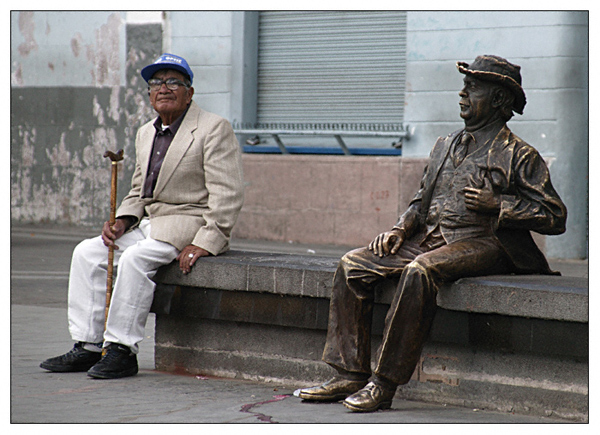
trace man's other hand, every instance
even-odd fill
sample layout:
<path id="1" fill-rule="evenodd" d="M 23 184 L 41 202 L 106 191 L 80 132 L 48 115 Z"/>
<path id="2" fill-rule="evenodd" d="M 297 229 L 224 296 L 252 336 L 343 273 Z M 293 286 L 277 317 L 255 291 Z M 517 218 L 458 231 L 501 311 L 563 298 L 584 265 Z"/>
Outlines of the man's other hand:
<path id="1" fill-rule="evenodd" d="M 190 244 L 183 249 L 176 258 L 180 264 L 180 268 L 184 274 L 189 273 L 192 267 L 198 258 L 208 256 L 211 254 L 202 248 L 194 245 Z"/>
<path id="2" fill-rule="evenodd" d="M 129 221 L 126 219 L 120 219 L 116 219 L 114 225 L 111 227 L 108 221 L 104 223 L 102 231 L 102 237 L 103 241 L 106 246 L 110 247 L 112 246 L 115 250 L 120 248 L 113 242 L 123 235 L 126 230 L 127 230 Z"/>

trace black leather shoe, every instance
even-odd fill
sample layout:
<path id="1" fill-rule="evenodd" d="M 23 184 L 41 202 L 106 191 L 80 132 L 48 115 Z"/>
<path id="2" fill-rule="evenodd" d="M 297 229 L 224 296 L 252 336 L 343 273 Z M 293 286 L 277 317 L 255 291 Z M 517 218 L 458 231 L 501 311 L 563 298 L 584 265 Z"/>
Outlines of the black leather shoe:
<path id="1" fill-rule="evenodd" d="M 138 369 L 137 356 L 130 351 L 129 347 L 120 344 L 112 343 L 106 347 L 106 353 L 99 362 L 89 369 L 87 373 L 91 377 L 101 379 L 113 379 L 132 376 L 138 373 Z"/>
<path id="2" fill-rule="evenodd" d="M 378 385 L 373 382 L 369 382 L 364 388 L 352 395 L 346 398 L 343 403 L 346 407 L 355 412 L 373 412 L 382 409 L 389 409 L 391 406 L 393 398 L 395 394 L 395 390 L 390 390 Z"/>
<path id="3" fill-rule="evenodd" d="M 368 380 L 350 380 L 337 376 L 322 385 L 309 388 L 301 389 L 299 393 L 299 397 L 306 400 L 319 401 L 337 401 L 343 399 L 359 390 L 367 384 Z"/>
<path id="4" fill-rule="evenodd" d="M 63 355 L 47 359 L 40 364 L 40 367 L 49 371 L 56 372 L 83 372 L 88 370 L 101 359 L 102 356 L 100 352 L 95 352 L 89 351 L 83 348 L 84 342 L 79 342 L 74 345 L 73 349 Z"/>

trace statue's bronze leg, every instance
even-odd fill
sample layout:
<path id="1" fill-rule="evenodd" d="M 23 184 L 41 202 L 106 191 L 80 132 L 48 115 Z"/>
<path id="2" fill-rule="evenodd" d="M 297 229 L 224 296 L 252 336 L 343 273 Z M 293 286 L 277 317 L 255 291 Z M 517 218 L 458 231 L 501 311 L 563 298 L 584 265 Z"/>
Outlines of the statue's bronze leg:
<path id="1" fill-rule="evenodd" d="M 449 244 L 420 255 L 403 270 L 396 293 L 387 315 L 382 343 L 378 352 L 376 366 L 374 373 L 398 384 L 404 384 L 409 381 L 419 359 L 423 345 L 428 335 L 435 313 L 437 292 L 441 283 L 468 276 L 506 273 L 511 270 L 505 252 L 496 239 L 490 237 L 469 239 Z"/>

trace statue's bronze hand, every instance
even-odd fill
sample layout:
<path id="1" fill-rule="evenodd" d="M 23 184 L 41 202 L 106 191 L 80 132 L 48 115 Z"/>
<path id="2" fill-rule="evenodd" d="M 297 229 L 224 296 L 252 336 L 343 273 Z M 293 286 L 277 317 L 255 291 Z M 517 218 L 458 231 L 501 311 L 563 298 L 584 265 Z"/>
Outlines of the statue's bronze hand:
<path id="1" fill-rule="evenodd" d="M 465 197 L 465 203 L 468 209 L 484 213 L 494 213 L 500 211 L 501 200 L 501 196 L 494 192 L 492 185 L 488 178 L 485 176 L 483 185 L 480 189 L 471 187 L 467 187 L 464 189 Z"/>
<path id="2" fill-rule="evenodd" d="M 396 254 L 398 250 L 404 241 L 405 237 L 404 231 L 397 228 L 395 228 L 390 231 L 379 234 L 369 245 L 368 249 L 372 251 L 376 255 L 383 257 L 392 254 L 392 255 Z"/>

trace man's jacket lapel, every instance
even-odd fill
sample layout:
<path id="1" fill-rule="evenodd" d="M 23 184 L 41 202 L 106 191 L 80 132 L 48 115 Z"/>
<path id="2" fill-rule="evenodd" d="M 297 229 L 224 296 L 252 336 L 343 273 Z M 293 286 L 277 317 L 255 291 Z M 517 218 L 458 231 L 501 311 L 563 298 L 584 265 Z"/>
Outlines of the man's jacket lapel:
<path id="1" fill-rule="evenodd" d="M 140 133 L 141 136 L 139 141 L 138 152 L 139 153 L 138 160 L 143 166 L 140 168 L 142 176 L 141 189 L 140 195 L 143 195 L 143 191 L 148 171 L 149 164 L 152 151 L 153 147 L 154 138 L 156 131 L 153 125 L 149 123 L 148 127 L 141 130 Z"/>
<path id="2" fill-rule="evenodd" d="M 193 141 L 193 134 L 197 127 L 196 121 L 198 118 L 197 114 L 200 109 L 193 101 L 172 142 L 169 147 L 162 165 L 154 192 L 154 196 L 157 196 L 165 187 L 182 158 L 185 154 Z"/>

